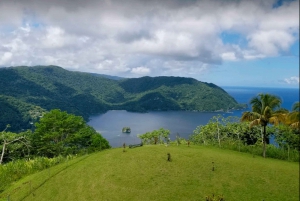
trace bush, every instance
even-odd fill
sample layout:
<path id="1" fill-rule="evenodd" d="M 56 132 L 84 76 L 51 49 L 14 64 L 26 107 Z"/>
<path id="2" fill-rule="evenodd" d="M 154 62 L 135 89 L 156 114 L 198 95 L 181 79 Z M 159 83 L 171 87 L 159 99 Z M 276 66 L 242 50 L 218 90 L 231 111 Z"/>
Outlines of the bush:
<path id="1" fill-rule="evenodd" d="M 223 140 L 221 143 L 221 147 L 219 148 L 243 152 L 245 153 L 249 153 L 253 155 L 261 156 L 262 154 L 262 146 L 261 142 L 257 142 L 256 144 L 252 145 L 243 144 L 243 143 L 236 140 L 232 140 L 228 139 L 227 140 Z M 285 149 L 278 147 L 275 146 L 271 144 L 268 144 L 266 150 L 266 157 L 295 162 L 299 162 L 299 152 L 295 149 Z M 213 146 L 219 147 L 219 145 L 217 144 L 210 144 Z M 200 144 L 195 142 L 194 142 L 196 144 Z"/>
<path id="2" fill-rule="evenodd" d="M 1 192 L 6 188 L 13 182 L 16 181 L 25 176 L 48 168 L 76 157 L 76 156 L 69 155 L 66 157 L 59 156 L 54 158 L 38 157 L 33 159 L 27 160 L 18 160 L 7 163 L 3 165 L 0 165 L 0 192 Z"/>

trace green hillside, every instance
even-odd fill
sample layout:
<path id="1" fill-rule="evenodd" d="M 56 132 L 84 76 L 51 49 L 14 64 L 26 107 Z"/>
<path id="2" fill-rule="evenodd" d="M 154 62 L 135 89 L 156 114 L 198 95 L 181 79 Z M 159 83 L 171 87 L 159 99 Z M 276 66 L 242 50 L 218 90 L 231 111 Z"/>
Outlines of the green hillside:
<path id="1" fill-rule="evenodd" d="M 105 112 L 112 109 L 142 112 L 153 110 L 183 110 L 212 111 L 242 108 L 232 97 L 219 87 L 213 84 L 201 82 L 191 78 L 173 77 L 147 77 L 127 79 L 118 79 L 87 73 L 68 71 L 60 67 L 54 66 L 40 66 L 30 67 L 23 66 L 19 67 L 0 68 L 0 99 L 1 103 L 0 130 L 4 129 L 7 123 L 11 123 L 11 130 L 14 131 L 30 128 L 30 122 L 36 121 L 30 116 L 29 111 L 24 110 L 25 105 L 37 106 L 45 111 L 57 108 L 67 112 L 82 116 L 87 120 L 90 115 Z M 18 100 L 11 102 L 4 101 L 8 99 Z M 16 116 L 22 116 L 22 118 L 16 118 Z"/>
<path id="2" fill-rule="evenodd" d="M 188 200 L 205 200 L 205 196 L 223 195 L 225 201 L 248 201 L 258 200 L 273 201 L 294 201 L 299 200 L 299 164 L 295 163 L 263 158 L 232 151 L 203 146 L 194 146 L 188 147 L 183 145 L 179 146 L 173 145 L 166 147 L 162 145 L 149 145 L 138 148 L 128 149 L 124 153 L 122 148 L 112 149 L 80 157 L 45 170 L 17 181 L 5 191 L 0 194 L 1 200 L 28 200 L 33 201 L 66 200 L 90 200 L 128 200 L 132 201 L 137 200 L 149 201 L 156 200 Z M 167 153 L 171 154 L 171 162 L 167 162 Z M 212 169 L 214 161 L 214 172 Z"/>

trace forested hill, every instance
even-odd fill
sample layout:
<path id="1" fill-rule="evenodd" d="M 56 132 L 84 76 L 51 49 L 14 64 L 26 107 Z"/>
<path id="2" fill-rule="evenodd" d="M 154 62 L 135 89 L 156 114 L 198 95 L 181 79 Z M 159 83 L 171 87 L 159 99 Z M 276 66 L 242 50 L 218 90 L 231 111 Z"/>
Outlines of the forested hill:
<path id="1" fill-rule="evenodd" d="M 17 67 L 0 68 L 0 131 L 4 129 L 7 124 L 11 124 L 11 130 L 18 131 L 18 130 L 30 128 L 33 122 L 37 120 L 44 112 L 56 108 L 82 116 L 86 119 L 92 114 L 104 112 L 108 110 L 115 109 L 142 112 L 153 110 L 186 110 L 209 111 L 236 109 L 241 107 L 236 101 L 221 88 L 213 84 L 204 83 L 191 78 L 173 77 L 148 77 L 125 79 L 112 79 L 108 76 L 95 76 L 95 74 L 69 71 L 57 66 L 40 66 L 30 67 L 23 66 Z"/>

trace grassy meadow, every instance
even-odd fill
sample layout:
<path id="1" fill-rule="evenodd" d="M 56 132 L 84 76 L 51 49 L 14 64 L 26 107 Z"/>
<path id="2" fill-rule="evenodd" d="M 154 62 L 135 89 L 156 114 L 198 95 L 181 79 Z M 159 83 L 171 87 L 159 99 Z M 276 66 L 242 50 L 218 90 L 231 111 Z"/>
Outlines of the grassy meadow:
<path id="1" fill-rule="evenodd" d="M 299 163 L 283 161 L 256 156 L 254 157 L 250 154 L 204 146 L 198 146 L 172 145 L 168 147 L 161 145 L 146 145 L 146 146 L 128 149 L 124 153 L 122 148 L 115 148 L 79 157 L 31 175 L 15 182 L 10 187 L 0 194 L 0 200 L 14 200 L 43 201 L 57 200 L 72 201 L 109 200 L 113 201 L 120 200 L 141 201 L 164 200 L 194 200 L 205 201 L 206 196 L 223 195 L 225 201 L 248 201 L 259 200 L 270 201 L 281 200 L 294 201 L 299 200 Z M 171 153 L 171 162 L 167 162 L 167 153 Z"/>

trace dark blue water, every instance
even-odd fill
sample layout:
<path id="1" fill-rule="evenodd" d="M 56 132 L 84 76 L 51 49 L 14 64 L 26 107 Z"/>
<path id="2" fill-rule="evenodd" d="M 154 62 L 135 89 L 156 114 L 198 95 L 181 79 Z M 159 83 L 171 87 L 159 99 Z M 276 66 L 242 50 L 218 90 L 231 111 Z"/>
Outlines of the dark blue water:
<path id="1" fill-rule="evenodd" d="M 266 88 L 246 87 L 221 87 L 228 93 L 238 101 L 236 102 L 243 103 L 247 103 L 250 107 L 250 99 L 254 97 L 260 93 L 267 93 L 278 96 L 282 100 L 282 104 L 281 106 L 286 109 L 291 110 L 292 106 L 295 102 L 299 102 L 299 88 Z"/>
<path id="2" fill-rule="evenodd" d="M 229 116 L 236 116 L 241 117 L 242 113 L 250 109 L 244 109 L 246 110 L 234 111 L 231 113 L 218 113 L 212 112 L 210 113 L 183 111 L 156 112 L 140 113 L 136 113 L 124 111 L 109 111 L 106 113 L 95 116 L 91 116 L 88 124 L 90 125 L 99 132 L 108 140 L 113 147 L 120 147 L 124 142 L 127 144 L 140 143 L 140 139 L 136 135 L 141 134 L 157 129 L 162 128 L 170 130 L 171 134 L 171 138 L 173 141 L 178 133 L 181 137 L 188 138 L 198 126 L 207 124 L 210 119 L 214 116 L 220 114 L 226 117 Z M 240 103 L 245 103 L 249 104 L 250 100 L 259 93 L 270 93 L 279 96 L 283 101 L 282 107 L 291 110 L 293 104 L 297 101 L 299 101 L 299 89 L 285 89 L 263 88 L 230 87 L 222 87 Z M 126 134 L 121 132 L 123 127 L 131 127 L 131 134 Z"/>

